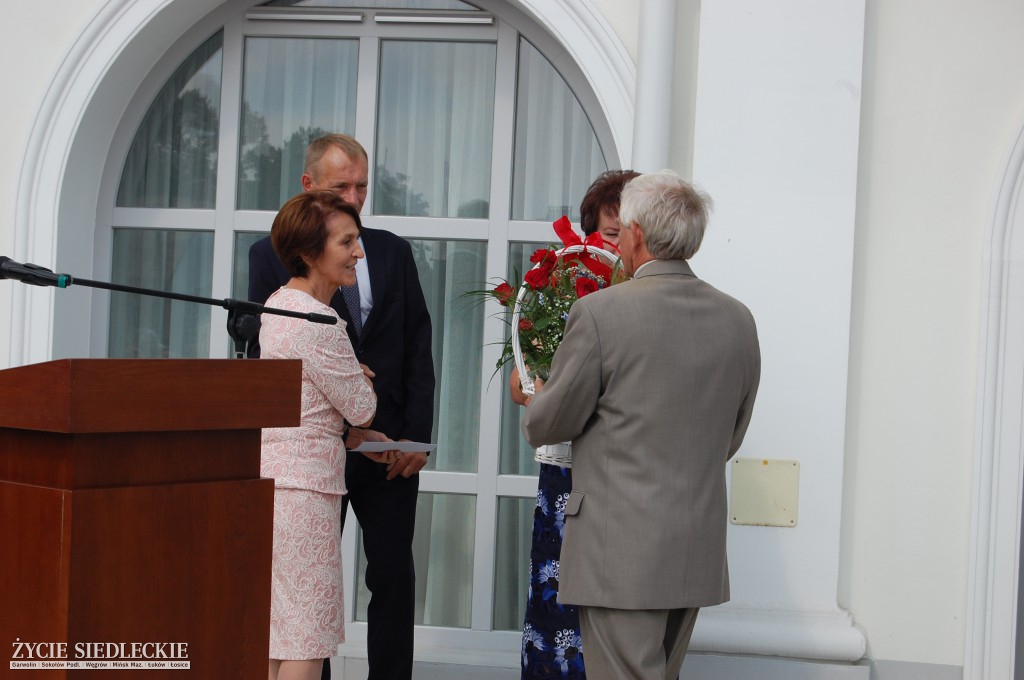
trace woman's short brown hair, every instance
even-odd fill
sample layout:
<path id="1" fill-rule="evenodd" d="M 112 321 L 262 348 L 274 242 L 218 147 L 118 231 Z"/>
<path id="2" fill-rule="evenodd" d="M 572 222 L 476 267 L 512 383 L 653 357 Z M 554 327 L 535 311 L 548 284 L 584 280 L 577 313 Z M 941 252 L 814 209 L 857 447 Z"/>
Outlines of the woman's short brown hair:
<path id="1" fill-rule="evenodd" d="M 343 213 L 353 218 L 361 234 L 363 229 L 357 209 L 330 191 L 312 191 L 299 194 L 288 200 L 275 217 L 271 230 L 271 242 L 276 253 L 290 276 L 305 277 L 308 273 L 307 259 L 313 262 L 320 257 L 325 249 L 327 234 L 326 221 L 329 216 L 336 213 Z"/>
<path id="2" fill-rule="evenodd" d="M 589 235 L 597 230 L 599 219 L 602 213 L 617 218 L 622 189 L 626 183 L 641 174 L 632 170 L 609 170 L 598 176 L 587 190 L 580 207 L 581 225 L 584 234 Z"/>

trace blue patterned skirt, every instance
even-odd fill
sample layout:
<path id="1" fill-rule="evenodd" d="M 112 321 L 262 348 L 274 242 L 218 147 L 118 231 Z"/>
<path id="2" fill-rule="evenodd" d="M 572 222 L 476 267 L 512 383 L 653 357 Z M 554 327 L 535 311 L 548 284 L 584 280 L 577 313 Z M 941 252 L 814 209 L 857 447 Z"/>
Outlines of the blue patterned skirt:
<path id="1" fill-rule="evenodd" d="M 540 469 L 531 551 L 530 587 L 525 617 L 522 644 L 522 679 L 539 679 L 585 678 L 578 610 L 575 606 L 558 604 L 559 564 L 565 520 L 564 512 L 572 485 L 571 469 L 542 463 Z"/>

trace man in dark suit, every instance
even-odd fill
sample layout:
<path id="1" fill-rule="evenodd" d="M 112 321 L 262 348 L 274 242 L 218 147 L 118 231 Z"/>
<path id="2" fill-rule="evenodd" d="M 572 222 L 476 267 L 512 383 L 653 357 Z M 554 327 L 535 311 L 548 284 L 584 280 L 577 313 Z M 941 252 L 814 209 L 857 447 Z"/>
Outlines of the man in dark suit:
<path id="1" fill-rule="evenodd" d="M 621 192 L 619 245 L 625 270 L 633 279 L 580 299 L 572 306 L 562 342 L 553 358 L 549 381 L 530 400 L 522 424 L 527 440 L 535 446 L 572 440 L 573 487 L 566 504 L 558 602 L 579 605 L 587 675 L 592 680 L 617 680 L 621 678 L 676 678 L 683 661 L 699 608 L 728 601 L 726 463 L 739 449 L 749 424 L 760 377 L 760 351 L 754 320 L 746 306 L 697 278 L 687 262 L 698 250 L 705 230 L 709 199 L 671 172 L 635 177 Z"/>
<path id="2" fill-rule="evenodd" d="M 431 351 L 431 323 L 409 242 L 387 231 L 364 227 L 360 240 L 365 256 L 357 266 L 358 286 L 337 292 L 330 304 L 345 322 L 358 359 L 375 373 L 373 381 L 379 404 L 371 427 L 395 440 L 431 441 L 435 379 Z M 346 458 L 346 485 L 342 521 L 350 503 L 362 529 L 366 563 L 366 584 L 371 593 L 367 614 L 369 680 L 403 680 L 411 677 L 415 607 L 415 580 L 412 547 L 418 489 L 418 473 L 427 463 L 426 453 L 406 454 L 389 466 L 356 454 Z M 315 139 L 309 146 L 302 181 L 303 190 L 331 190 L 361 211 L 368 187 L 368 157 L 363 147 L 351 136 L 336 134 Z M 269 237 L 254 243 L 249 252 L 249 300 L 261 303 L 290 278 L 271 247 Z M 330 677 L 330 666 L 325 663 L 325 677 Z"/>

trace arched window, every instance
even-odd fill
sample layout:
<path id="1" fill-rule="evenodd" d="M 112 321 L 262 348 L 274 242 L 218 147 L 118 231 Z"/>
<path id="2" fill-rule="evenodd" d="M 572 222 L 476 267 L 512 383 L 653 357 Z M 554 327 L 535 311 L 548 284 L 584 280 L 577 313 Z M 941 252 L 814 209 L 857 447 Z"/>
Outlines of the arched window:
<path id="1" fill-rule="evenodd" d="M 448 638 L 519 630 L 526 593 L 536 465 L 518 430 L 519 410 L 503 400 L 505 375 L 493 373 L 505 327 L 498 309 L 464 294 L 528 267 L 531 250 L 555 239 L 550 222 L 565 213 L 577 221 L 579 202 L 594 176 L 618 163 L 608 128 L 580 71 L 564 59 L 548 59 L 561 51 L 551 37 L 503 2 L 446 0 L 274 2 L 249 7 L 224 24 L 197 27 L 191 53 L 163 66 L 165 82 L 150 83 L 146 100 L 130 107 L 115 138 L 107 167 L 109 220 L 98 225 L 97 272 L 107 268 L 114 282 L 220 298 L 246 296 L 248 247 L 268 232 L 278 206 L 298 191 L 306 144 L 327 131 L 351 133 L 367 147 L 372 170 L 363 221 L 369 226 L 391 230 L 411 241 L 434 326 L 436 452 L 421 479 L 416 535 L 419 624 L 442 628 L 436 633 L 446 646 L 460 646 Z M 227 357 L 230 351 L 221 311 L 185 303 L 119 294 L 111 296 L 104 347 L 111 357 Z M 347 537 L 350 620 L 365 620 L 366 596 L 354 538 Z M 359 625 L 350 628 L 350 643 L 359 644 Z"/>

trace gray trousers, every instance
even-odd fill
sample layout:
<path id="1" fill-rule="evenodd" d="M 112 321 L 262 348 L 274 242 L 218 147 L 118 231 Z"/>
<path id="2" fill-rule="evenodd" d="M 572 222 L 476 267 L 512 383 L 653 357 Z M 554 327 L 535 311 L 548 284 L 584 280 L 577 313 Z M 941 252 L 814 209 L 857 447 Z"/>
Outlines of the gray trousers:
<path id="1" fill-rule="evenodd" d="M 580 606 L 580 624 L 584 655 L 588 680 L 676 680 L 688 647 L 699 608 L 652 610 L 628 610 Z"/>

